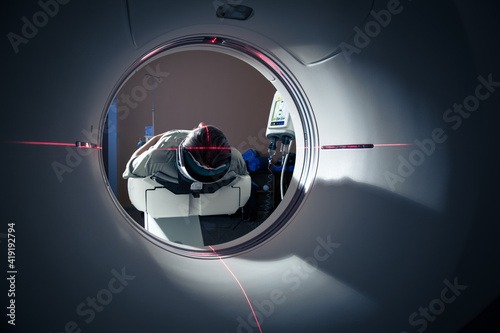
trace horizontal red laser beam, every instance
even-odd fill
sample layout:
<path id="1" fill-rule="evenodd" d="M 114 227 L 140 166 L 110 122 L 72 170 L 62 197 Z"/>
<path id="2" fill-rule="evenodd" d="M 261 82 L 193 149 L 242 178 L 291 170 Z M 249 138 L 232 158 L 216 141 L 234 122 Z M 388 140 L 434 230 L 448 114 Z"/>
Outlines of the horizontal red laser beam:
<path id="1" fill-rule="evenodd" d="M 374 144 L 375 147 L 387 147 L 404 146 L 410 146 L 415 144 L 403 143 L 398 143 L 396 144 Z"/>
<path id="2" fill-rule="evenodd" d="M 357 144 L 335 145 L 331 145 L 317 146 L 313 148 L 319 148 L 323 150 L 344 149 L 370 149 L 376 147 L 391 147 L 406 146 L 410 146 L 415 144 L 403 143 L 397 143 L 393 144 Z M 303 147 L 307 149 L 312 147 Z"/>
<path id="3" fill-rule="evenodd" d="M 103 148 L 95 145 L 89 145 L 91 144 L 77 146 L 77 144 L 75 143 L 68 143 L 48 142 L 44 142 L 24 141 L 9 141 L 6 143 L 18 144 L 39 145 L 60 146 L 73 146 L 79 148 L 88 148 L 101 149 Z"/>
<path id="4" fill-rule="evenodd" d="M 233 149 L 235 148 L 229 147 L 183 147 L 183 149 L 190 150 L 228 150 Z M 159 148 L 156 150 L 176 150 L 179 148 Z"/>
<path id="5" fill-rule="evenodd" d="M 44 145 L 63 146 L 75 146 L 75 143 L 64 143 L 46 142 L 40 142 L 22 141 L 11 141 L 7 143 L 11 143 L 20 144 L 39 145 Z"/>
<path id="6" fill-rule="evenodd" d="M 229 150 L 234 148 L 231 147 L 184 147 L 184 149 L 193 150 L 225 150 Z"/>
<path id="7" fill-rule="evenodd" d="M 326 149 L 324 150 L 333 149 L 367 149 L 372 148 L 375 146 L 372 144 L 349 144 L 347 145 L 333 145 L 321 146 L 321 149 Z"/>

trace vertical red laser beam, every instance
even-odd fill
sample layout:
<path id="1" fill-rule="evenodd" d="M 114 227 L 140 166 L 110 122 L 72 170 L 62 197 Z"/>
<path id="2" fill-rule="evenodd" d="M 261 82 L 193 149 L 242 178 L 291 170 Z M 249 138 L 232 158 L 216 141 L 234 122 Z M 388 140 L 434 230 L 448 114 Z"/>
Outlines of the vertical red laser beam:
<path id="1" fill-rule="evenodd" d="M 210 246 L 209 247 L 220 260 L 236 281 L 237 282 L 245 297 L 250 307 L 255 319 L 258 326 L 260 332 L 262 333 L 262 331 L 258 320 L 256 316 L 255 312 L 247 295 L 243 287 L 236 276 L 234 274 L 224 261 L 217 253 L 213 248 L 214 247 Z"/>
<path id="2" fill-rule="evenodd" d="M 209 147 L 210 145 L 210 143 L 209 130 L 207 126 L 204 126 L 206 130 L 207 136 L 207 143 Z"/>

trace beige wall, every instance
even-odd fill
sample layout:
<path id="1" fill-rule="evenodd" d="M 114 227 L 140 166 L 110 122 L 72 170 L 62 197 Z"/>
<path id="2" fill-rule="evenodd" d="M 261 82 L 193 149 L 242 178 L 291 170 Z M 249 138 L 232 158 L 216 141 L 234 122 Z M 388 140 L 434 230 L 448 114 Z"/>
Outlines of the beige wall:
<path id="1" fill-rule="evenodd" d="M 268 142 L 265 138 L 265 131 L 270 107 L 275 90 L 274 86 L 257 71 L 249 65 L 233 57 L 210 51 L 185 51 L 160 58 L 149 64 L 149 68 L 158 74 L 165 76 L 154 89 L 155 107 L 155 135 L 173 129 L 193 129 L 200 121 L 219 127 L 226 135 L 231 145 L 239 149 L 242 153 L 251 148 L 257 150 L 262 154 L 266 155 Z M 126 181 L 120 178 L 126 163 L 137 146 L 138 139 L 144 135 L 145 127 L 152 125 L 151 106 L 151 78 L 144 77 L 147 72 L 146 66 L 134 74 L 118 92 L 118 119 L 117 123 L 119 180 L 118 181 L 118 198 L 123 206 L 132 206 L 128 198 Z"/>

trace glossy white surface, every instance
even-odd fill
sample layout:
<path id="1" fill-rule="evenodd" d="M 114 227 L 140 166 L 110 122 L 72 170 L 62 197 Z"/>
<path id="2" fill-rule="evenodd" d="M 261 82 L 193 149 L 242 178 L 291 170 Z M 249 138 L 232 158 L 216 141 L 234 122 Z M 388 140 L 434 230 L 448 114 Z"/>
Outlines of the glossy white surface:
<path id="1" fill-rule="evenodd" d="M 216 18 L 213 4 L 206 2 L 129 1 L 127 12 L 126 1 L 72 2 L 64 4 L 15 51 L 8 39 L 4 39 L 4 108 L 2 124 L 2 173 L 8 177 L 2 182 L 2 222 L 16 223 L 18 277 L 16 326 L 19 330 L 102 332 L 257 332 L 248 304 L 238 284 L 219 259 L 192 258 L 167 251 L 133 228 L 107 188 L 98 150 L 83 150 L 70 147 L 8 144 L 4 141 L 85 142 L 100 143 L 100 122 L 120 78 L 132 64 L 161 43 L 190 35 L 231 37 L 254 46 L 279 59 L 300 84 L 312 108 L 320 145 L 409 143 L 415 145 L 357 150 L 321 150 L 305 199 L 283 229 L 257 247 L 223 260 L 238 278 L 257 312 L 263 332 L 417 332 L 453 332 L 462 327 L 499 295 L 498 192 L 497 138 L 500 70 L 498 62 L 498 5 L 483 0 L 480 5 L 410 1 L 375 1 L 374 12 L 392 9 L 391 21 L 364 44 L 354 33 L 375 20 L 368 1 L 302 2 L 241 1 L 256 10 L 249 22 L 230 22 Z M 35 4 L 6 10 L 3 33 L 22 34 L 23 17 L 32 22 L 41 6 Z M 358 47 L 356 53 L 331 56 L 342 42 Z M 464 102 L 472 111 L 450 114 L 447 110 Z M 419 307 L 433 309 L 431 320 L 419 313 Z M 92 297 L 98 301 L 98 307 L 91 307 Z M 298 150 L 308 145 L 299 139 Z M 415 140 L 428 144 L 420 149 Z"/>

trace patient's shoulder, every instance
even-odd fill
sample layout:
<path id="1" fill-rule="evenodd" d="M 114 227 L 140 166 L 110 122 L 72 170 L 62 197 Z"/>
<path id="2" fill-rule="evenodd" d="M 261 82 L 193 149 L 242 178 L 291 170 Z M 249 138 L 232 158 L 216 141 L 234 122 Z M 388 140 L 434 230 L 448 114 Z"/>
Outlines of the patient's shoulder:
<path id="1" fill-rule="evenodd" d="M 230 170 L 232 170 L 236 172 L 236 173 L 240 175 L 244 175 L 248 174 L 248 172 L 245 161 L 244 160 L 241 153 L 236 148 L 232 148 L 231 151 L 231 161 Z"/>
<path id="2" fill-rule="evenodd" d="M 189 131 L 183 130 L 172 130 L 167 132 L 161 137 L 156 145 L 155 144 L 156 148 L 177 148 L 187 135 L 188 135 Z"/>

